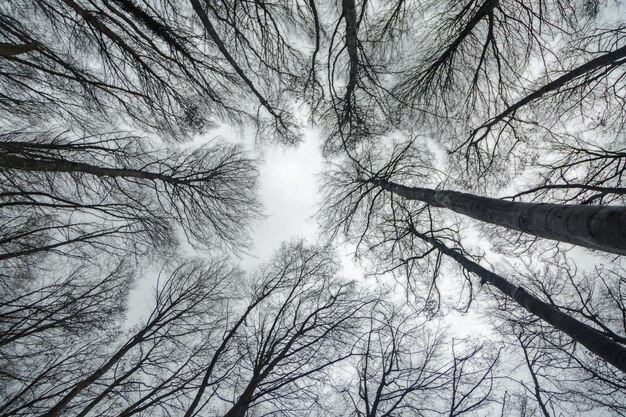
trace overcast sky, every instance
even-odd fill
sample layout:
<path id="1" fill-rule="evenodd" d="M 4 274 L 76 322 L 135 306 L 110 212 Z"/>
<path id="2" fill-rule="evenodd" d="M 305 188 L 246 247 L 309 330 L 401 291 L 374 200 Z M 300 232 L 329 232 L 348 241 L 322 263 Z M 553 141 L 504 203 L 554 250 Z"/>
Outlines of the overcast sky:
<path id="1" fill-rule="evenodd" d="M 263 161 L 260 170 L 260 194 L 264 207 L 264 211 L 267 217 L 260 222 L 254 233 L 254 246 L 252 252 L 254 256 L 264 259 L 269 258 L 282 242 L 293 237 L 304 237 L 310 239 L 316 239 L 318 232 L 315 222 L 312 218 L 318 201 L 317 182 L 318 175 L 322 168 L 322 158 L 319 148 L 319 136 L 315 130 L 307 129 L 304 133 L 304 140 L 297 148 L 267 147 L 263 157 Z"/>

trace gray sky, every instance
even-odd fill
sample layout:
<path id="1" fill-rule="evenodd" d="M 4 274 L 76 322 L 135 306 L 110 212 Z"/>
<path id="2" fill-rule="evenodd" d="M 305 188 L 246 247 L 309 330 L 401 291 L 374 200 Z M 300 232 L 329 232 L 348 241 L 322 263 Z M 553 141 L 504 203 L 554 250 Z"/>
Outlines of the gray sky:
<path id="1" fill-rule="evenodd" d="M 318 201 L 317 178 L 322 168 L 322 158 L 319 148 L 319 135 L 315 130 L 307 129 L 304 133 L 304 140 L 297 148 L 267 147 L 263 157 L 263 161 L 260 170 L 260 195 L 264 208 L 264 212 L 267 217 L 259 223 L 253 234 L 254 244 L 252 254 L 261 260 L 269 258 L 282 242 L 293 237 L 302 237 L 310 239 L 316 239 L 318 232 L 317 227 L 312 217 L 315 212 L 315 207 Z"/>

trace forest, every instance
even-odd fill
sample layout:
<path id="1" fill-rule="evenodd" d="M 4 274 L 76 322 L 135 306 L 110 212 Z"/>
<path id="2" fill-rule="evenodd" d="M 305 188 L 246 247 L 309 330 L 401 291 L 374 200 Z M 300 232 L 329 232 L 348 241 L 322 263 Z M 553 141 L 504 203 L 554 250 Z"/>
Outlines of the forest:
<path id="1" fill-rule="evenodd" d="M 0 0 L 0 416 L 87 416 L 258 417 L 262 416 L 579 417 L 626 416 L 626 153 L 626 3 L 613 0 Z M 306 132 L 314 132 L 323 163 L 314 189 L 302 191 L 320 196 L 313 215 L 317 236 L 291 236 L 271 257 L 248 263 L 258 225 L 268 217 L 259 186 L 266 151 L 300 149 Z M 344 270 L 346 252 L 360 276 L 348 277 Z"/>

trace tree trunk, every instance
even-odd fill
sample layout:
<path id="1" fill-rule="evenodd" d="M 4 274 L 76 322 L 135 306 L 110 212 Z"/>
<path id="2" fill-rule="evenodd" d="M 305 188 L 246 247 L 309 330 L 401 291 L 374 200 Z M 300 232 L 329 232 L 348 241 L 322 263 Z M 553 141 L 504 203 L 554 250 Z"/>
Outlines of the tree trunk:
<path id="1" fill-rule="evenodd" d="M 453 191 L 439 191 L 431 189 L 405 186 L 383 180 L 370 180 L 370 182 L 407 199 L 420 201 L 436 207 L 443 207 L 478 220 L 544 238 L 568 243 L 615 254 L 626 255 L 626 206 L 594 206 L 513 202 Z"/>
<path id="2" fill-rule="evenodd" d="M 235 404 L 231 408 L 223 417 L 244 417 L 250 405 L 251 400 L 257 385 L 257 383 L 254 379 L 246 388 Z"/>
<path id="3" fill-rule="evenodd" d="M 492 272 L 472 261 L 457 251 L 449 248 L 437 240 L 421 233 L 411 227 L 411 233 L 453 259 L 469 272 L 473 273 L 480 277 L 482 282 L 496 287 L 500 292 L 514 300 L 518 304 L 532 314 L 540 318 L 567 335 L 607 362 L 626 373 L 626 347 L 608 337 L 603 333 L 580 321 L 562 312 L 554 306 L 544 302 L 532 295 L 522 288 L 511 283 L 503 277 Z"/>
<path id="4" fill-rule="evenodd" d="M 348 52 L 350 65 L 349 72 L 348 84 L 346 88 L 345 101 L 349 104 L 357 84 L 358 68 L 359 64 L 358 51 L 358 39 L 357 35 L 358 27 L 355 2 L 354 0 L 342 0 L 342 15 L 345 20 L 346 30 L 346 47 Z"/>
<path id="5" fill-rule="evenodd" d="M 520 108 L 538 99 L 548 93 L 555 91 L 576 79 L 604 67 L 612 66 L 616 67 L 625 63 L 626 53 L 626 45 L 612 52 L 602 55 L 583 64 L 566 73 L 557 79 L 542 86 L 538 89 L 509 106 L 502 112 L 494 117 L 474 131 L 474 133 L 481 129 L 486 128 L 488 130 L 496 124 L 509 116 L 513 115 Z"/>
<path id="6" fill-rule="evenodd" d="M 13 56 L 22 54 L 33 51 L 38 48 L 36 44 L 12 44 L 8 43 L 0 42 L 0 56 Z"/>
<path id="7" fill-rule="evenodd" d="M 54 172 L 77 173 L 83 173 L 97 176 L 134 178 L 152 180 L 158 180 L 163 182 L 175 184 L 181 182 L 174 177 L 158 173 L 126 168 L 114 168 L 102 167 L 80 162 L 76 162 L 60 159 L 32 159 L 15 156 L 8 154 L 0 154 L 0 168 L 14 169 L 31 172 Z"/>
<path id="8" fill-rule="evenodd" d="M 91 374 L 79 382 L 60 400 L 47 412 L 42 415 L 42 417 L 58 417 L 74 398 L 80 394 L 83 390 L 103 376 L 105 374 L 135 346 L 141 342 L 146 334 L 154 324 L 154 322 L 141 331 L 120 349 L 103 365 Z"/>

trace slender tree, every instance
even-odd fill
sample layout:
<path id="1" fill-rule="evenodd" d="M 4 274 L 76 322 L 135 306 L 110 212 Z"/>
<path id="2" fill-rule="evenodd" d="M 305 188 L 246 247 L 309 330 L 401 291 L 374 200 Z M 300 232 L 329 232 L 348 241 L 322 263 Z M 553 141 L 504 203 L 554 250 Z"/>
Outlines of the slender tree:
<path id="1" fill-rule="evenodd" d="M 415 314 L 404 314 L 395 307 L 380 303 L 370 316 L 368 328 L 358 346 L 358 360 L 355 364 L 356 382 L 346 387 L 338 387 L 353 409 L 351 415 L 369 417 L 395 415 L 437 415 L 444 412 L 449 415 L 459 415 L 483 409 L 490 402 L 497 357 L 485 357 L 485 346 L 472 346 L 471 342 L 467 343 L 451 340 L 439 330 L 428 329 L 427 321 Z M 452 351 L 450 357 L 444 351 Z"/>
<path id="2" fill-rule="evenodd" d="M 267 109 L 275 127 L 271 133 L 279 140 L 293 142 L 298 135 L 289 115 L 279 108 L 285 103 L 270 103 L 263 97 L 279 95 L 280 86 L 252 71 L 243 72 L 239 66 L 233 67 L 235 53 L 228 52 L 230 45 L 204 41 L 205 28 L 196 24 L 200 10 L 185 2 L 173 3 L 127 0 L 89 2 L 80 0 L 52 0 L 5 4 L 0 11 L 0 32 L 6 53 L 2 54 L 2 84 L 3 106 L 9 122 L 16 119 L 44 122 L 59 118 L 88 127 L 99 126 L 90 113 L 96 112 L 117 124 L 120 118 L 130 118 L 135 124 L 177 140 L 194 133 L 201 132 L 216 121 L 260 122 L 267 118 L 257 112 L 255 102 Z M 229 39 L 234 28 L 240 47 L 248 54 L 246 61 L 253 70 L 297 77 L 304 57 L 298 53 L 284 23 L 306 27 L 310 22 L 300 14 L 302 7 L 253 6 L 238 9 L 233 21 L 232 6 L 225 3 L 225 9 L 213 8 L 222 23 L 216 25 L 212 39 Z M 255 17 L 261 15 L 274 24 L 269 27 Z M 241 105 L 249 96 L 254 98 L 249 107 Z M 244 12 L 248 14 L 247 26 L 241 25 Z M 254 39 L 260 27 L 264 35 L 260 40 Z"/>
<path id="3" fill-rule="evenodd" d="M 185 264 L 175 270 L 162 286 L 158 288 L 155 300 L 155 306 L 144 324 L 139 325 L 125 341 L 121 341 L 117 347 L 111 350 L 105 358 L 94 365 L 81 370 L 65 386 L 55 387 L 55 396 L 50 398 L 49 408 L 40 414 L 47 416 L 59 415 L 69 408 L 83 410 L 78 413 L 86 414 L 98 404 L 102 399 L 115 393 L 115 388 L 127 384 L 126 380 L 136 373 L 141 371 L 149 375 L 150 371 L 145 366 L 153 366 L 158 369 L 158 361 L 167 359 L 167 355 L 159 359 L 158 354 L 166 355 L 162 350 L 166 345 L 181 346 L 188 337 L 200 334 L 211 326 L 210 318 L 219 307 L 224 296 L 225 283 L 234 278 L 237 272 L 229 268 L 222 262 L 215 262 L 206 267 L 200 264 Z M 104 388 L 99 387 L 104 381 Z"/>
<path id="4" fill-rule="evenodd" d="M 96 241 L 103 247 L 109 239 L 122 237 L 128 242 L 150 242 L 166 246 L 176 241 L 173 229 L 179 226 L 189 238 L 207 245 L 213 236 L 232 246 L 244 241 L 247 227 L 258 213 L 255 191 L 255 166 L 239 147 L 215 143 L 190 151 L 163 151 L 155 149 L 143 139 L 130 135 L 100 135 L 78 138 L 66 132 L 55 136 L 30 132 L 18 132 L 3 136 L 0 159 L 1 174 L 6 179 L 0 203 L 7 220 L 16 225 L 17 231 L 7 233 L 4 248 L 16 247 L 3 258 L 22 256 L 38 251 L 57 250 Z M 35 224 L 26 225 L 18 221 L 25 215 L 37 220 Z M 26 246 L 26 241 L 33 242 L 46 235 L 51 241 Z"/>
<path id="5" fill-rule="evenodd" d="M 263 409 L 297 408 L 304 407 L 297 402 L 316 401 L 316 378 L 330 367 L 338 364 L 353 354 L 351 341 L 360 325 L 361 311 L 372 301 L 360 297 L 355 286 L 336 277 L 337 265 L 326 248 L 310 248 L 299 244 L 282 247 L 268 268 L 263 273 L 267 278 L 260 280 L 262 289 L 269 278 L 271 285 L 278 285 L 279 290 L 265 300 L 262 307 L 249 317 L 243 331 L 242 361 L 233 375 L 235 384 L 232 405 L 226 412 L 225 416 L 244 416 L 256 404 L 264 403 Z"/>

